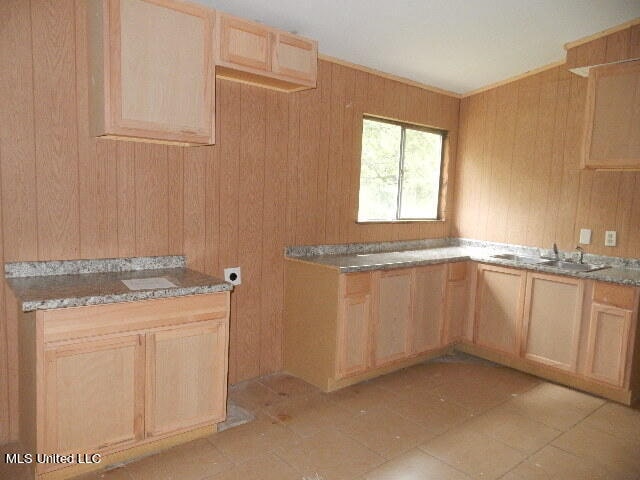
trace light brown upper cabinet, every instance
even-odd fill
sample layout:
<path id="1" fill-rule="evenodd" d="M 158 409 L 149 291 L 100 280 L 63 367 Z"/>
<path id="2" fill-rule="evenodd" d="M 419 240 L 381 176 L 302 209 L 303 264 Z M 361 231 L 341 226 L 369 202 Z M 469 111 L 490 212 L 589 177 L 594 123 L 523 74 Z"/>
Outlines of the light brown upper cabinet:
<path id="1" fill-rule="evenodd" d="M 586 114 L 586 126 L 583 159 L 584 168 L 609 169 L 640 169 L 640 60 L 591 68 L 589 75 Z"/>
<path id="2" fill-rule="evenodd" d="M 225 14 L 218 13 L 217 17 L 216 68 L 216 75 L 222 78 L 239 81 L 284 91 L 297 91 L 316 87 L 317 67 L 317 42 L 295 35 L 280 31 L 264 25 Z"/>
<path id="3" fill-rule="evenodd" d="M 137 140 L 198 145 L 214 143 L 214 106 L 213 33 L 215 21 L 215 11 L 187 2 L 168 0 L 94 0 L 90 2 L 89 22 L 90 64 L 90 114 L 92 135 Z"/>

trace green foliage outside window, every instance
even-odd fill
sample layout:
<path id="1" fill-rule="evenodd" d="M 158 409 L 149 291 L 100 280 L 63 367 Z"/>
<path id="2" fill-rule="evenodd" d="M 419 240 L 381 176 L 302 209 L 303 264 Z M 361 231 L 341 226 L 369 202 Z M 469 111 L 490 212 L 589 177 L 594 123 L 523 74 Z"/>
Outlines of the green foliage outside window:
<path id="1" fill-rule="evenodd" d="M 425 220 L 438 218 L 442 163 L 443 133 L 377 119 L 365 118 L 363 122 L 361 165 L 358 220 L 365 221 Z"/>

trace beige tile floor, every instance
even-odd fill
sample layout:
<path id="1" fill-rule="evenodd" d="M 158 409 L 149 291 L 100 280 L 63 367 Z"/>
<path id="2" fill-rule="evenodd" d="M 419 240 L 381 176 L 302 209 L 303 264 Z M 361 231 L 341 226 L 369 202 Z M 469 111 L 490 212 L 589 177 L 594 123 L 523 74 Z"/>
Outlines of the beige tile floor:
<path id="1" fill-rule="evenodd" d="M 279 374 L 243 383 L 230 389 L 230 397 L 239 405 L 252 411 L 257 416 L 254 421 L 129 464 L 109 472 L 83 476 L 81 480 L 370 480 L 533 480 L 546 479 L 569 480 L 609 479 L 640 480 L 640 412 L 505 368 L 468 360 L 457 362 L 428 362 L 327 395 L 295 378 Z M 0 479 L 20 479 L 17 471 L 8 471 L 0 462 Z"/>

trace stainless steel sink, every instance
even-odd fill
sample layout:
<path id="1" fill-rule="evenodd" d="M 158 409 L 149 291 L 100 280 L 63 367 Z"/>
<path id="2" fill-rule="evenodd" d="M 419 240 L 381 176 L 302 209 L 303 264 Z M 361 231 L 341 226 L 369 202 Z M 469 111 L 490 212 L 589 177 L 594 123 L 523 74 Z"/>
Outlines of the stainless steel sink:
<path id="1" fill-rule="evenodd" d="M 599 264 L 593 264 L 577 263 L 558 260 L 551 260 L 543 263 L 544 266 L 547 266 L 575 272 L 590 272 L 608 268 L 611 268 L 607 265 Z"/>
<path id="2" fill-rule="evenodd" d="M 493 259 L 494 258 L 513 261 L 525 264 L 541 264 L 547 262 L 548 260 L 538 257 L 532 257 L 521 255 L 519 255 L 506 253 L 504 254 L 493 255 Z"/>

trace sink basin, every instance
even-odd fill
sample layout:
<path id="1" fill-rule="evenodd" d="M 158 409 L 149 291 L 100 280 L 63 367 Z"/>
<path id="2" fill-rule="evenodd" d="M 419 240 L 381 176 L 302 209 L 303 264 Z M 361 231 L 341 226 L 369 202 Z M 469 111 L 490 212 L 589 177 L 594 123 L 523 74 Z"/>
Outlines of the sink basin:
<path id="1" fill-rule="evenodd" d="M 493 255 L 493 257 L 498 259 L 514 261 L 525 264 L 540 264 L 549 261 L 538 257 L 532 257 L 520 255 L 506 253 L 504 254 Z"/>
<path id="2" fill-rule="evenodd" d="M 561 269 L 566 270 L 577 272 L 590 272 L 603 269 L 610 268 L 608 265 L 596 264 L 583 264 L 564 261 L 556 260 L 544 262 L 544 265 Z"/>

